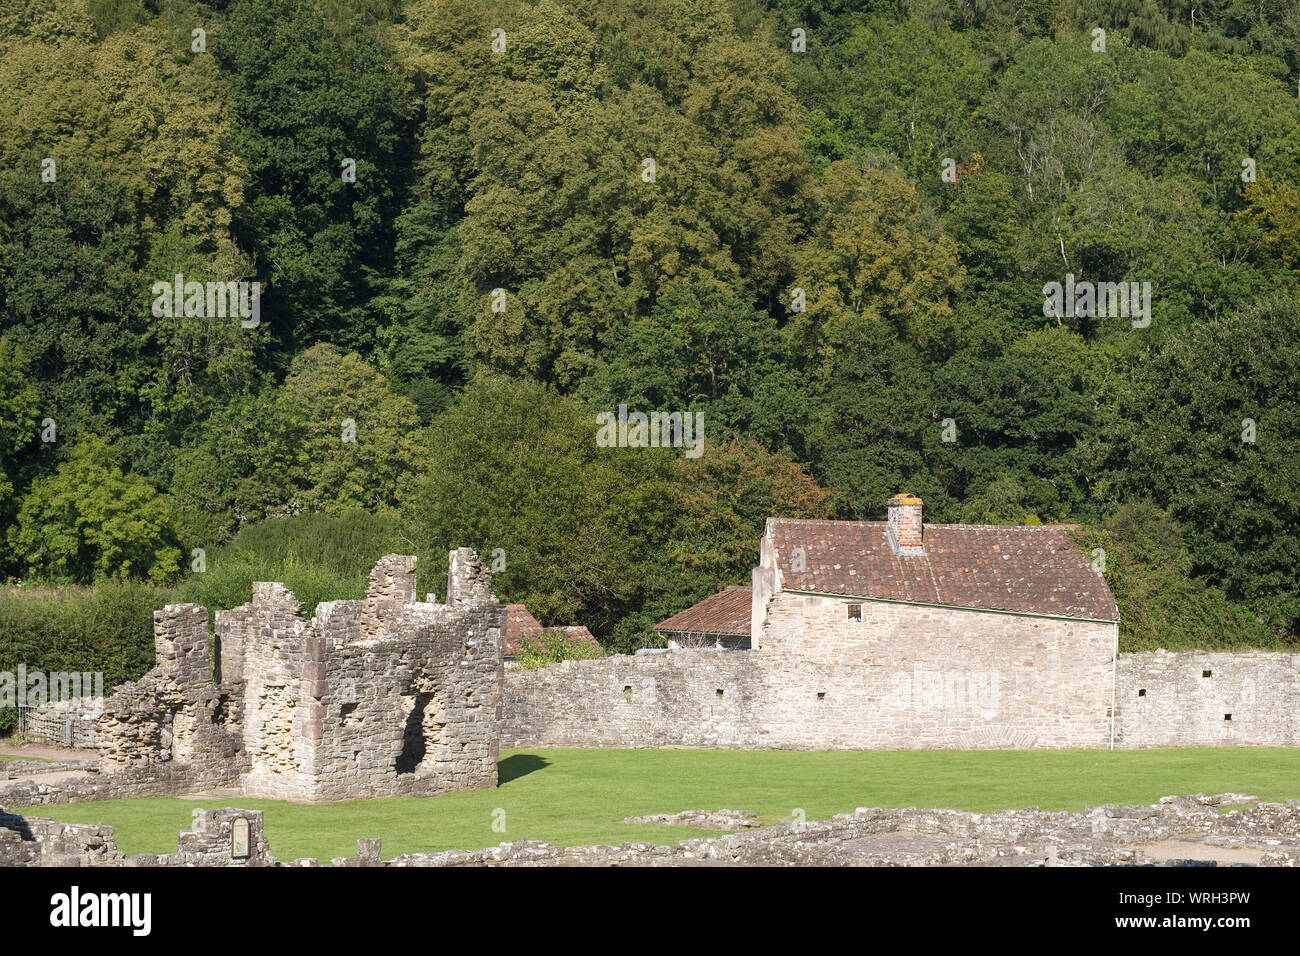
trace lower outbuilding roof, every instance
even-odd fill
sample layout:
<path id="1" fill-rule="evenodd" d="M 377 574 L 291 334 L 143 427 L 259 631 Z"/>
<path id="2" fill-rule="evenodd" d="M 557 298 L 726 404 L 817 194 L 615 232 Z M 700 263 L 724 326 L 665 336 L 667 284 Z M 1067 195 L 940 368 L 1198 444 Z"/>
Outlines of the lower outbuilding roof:
<path id="1" fill-rule="evenodd" d="M 748 637 L 751 632 L 750 625 L 752 588 L 745 586 L 730 586 L 654 626 L 654 630 L 661 632 L 712 634 Z"/>

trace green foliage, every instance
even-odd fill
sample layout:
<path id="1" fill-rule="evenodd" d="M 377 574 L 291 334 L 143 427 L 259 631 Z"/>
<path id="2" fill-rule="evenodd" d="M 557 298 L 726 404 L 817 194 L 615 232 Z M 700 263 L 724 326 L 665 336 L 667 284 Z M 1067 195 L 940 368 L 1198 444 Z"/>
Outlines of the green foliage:
<path id="1" fill-rule="evenodd" d="M 22 460 L 15 460 L 15 453 L 34 444 L 36 436 L 38 393 L 28 377 L 28 363 L 23 350 L 0 338 L 0 524 L 6 526 L 13 520 L 17 507 L 13 479 L 22 468 Z M 0 541 L 0 575 L 11 562 L 6 541 Z"/>
<path id="2" fill-rule="evenodd" d="M 494 588 L 503 599 L 524 603 L 541 618 L 580 622 L 624 652 L 651 642 L 650 624 L 726 585 L 748 577 L 768 515 L 823 517 L 829 512 L 828 495 L 792 461 L 744 440 L 707 444 L 699 458 L 680 457 L 666 448 L 599 448 L 594 417 L 579 404 L 532 383 L 483 374 L 464 389 L 457 404 L 431 425 L 424 476 L 403 495 L 403 513 L 420 539 L 442 554 L 455 545 L 473 546 L 485 557 L 500 548 L 506 568 L 494 576 Z"/>
<path id="3" fill-rule="evenodd" d="M 210 571 L 188 579 L 216 605 L 242 602 L 253 578 L 289 576 L 310 601 L 352 592 L 379 552 L 430 551 L 465 545 L 508 554 L 497 587 L 551 619 L 583 621 L 622 651 L 651 641 L 654 620 L 747 575 L 764 518 L 772 513 L 879 519 L 887 496 L 904 488 L 924 496 L 930 521 L 1090 523 L 1142 499 L 1174 521 L 1190 562 L 1183 581 L 1132 571 L 1125 601 L 1177 641 L 1220 646 L 1225 628 L 1265 643 L 1300 630 L 1296 319 L 1300 252 L 1300 15 L 1293 0 L 654 0 L 492 0 L 226 0 L 210 5 L 109 0 L 17 0 L 0 11 L 0 309 L 0 576 L 31 574 L 68 581 L 176 576 L 193 547 L 208 550 Z M 307 548 L 264 559 L 228 543 L 295 520 L 386 514 L 397 506 L 413 539 L 341 566 Z M 707 458 L 594 446 L 594 414 L 620 406 L 704 414 Z M 150 287 L 178 273 L 196 281 L 258 280 L 265 285 L 258 328 L 220 317 L 151 315 Z M 1135 330 L 1124 318 L 1043 316 L 1042 288 L 1069 273 L 1081 281 L 1151 282 L 1153 325 Z M 793 23 L 808 29 L 807 53 L 789 50 Z M 207 30 L 208 52 L 191 51 L 193 27 Z M 1257 441 L 1240 441 L 1243 418 L 1257 421 Z M 492 52 L 492 28 L 506 29 L 506 52 Z M 1174 628 L 1179 607 L 1201 623 Z M 59 440 L 38 439 L 48 416 Z"/>
<path id="4" fill-rule="evenodd" d="M 161 582 L 177 575 L 181 556 L 170 508 L 149 482 L 135 475 L 122 472 L 116 453 L 104 440 L 90 436 L 78 443 L 51 476 L 36 479 L 24 500 L 8 536 L 10 546 L 32 574 L 49 580 L 85 583 L 98 579 L 138 576 Z"/>
<path id="5" fill-rule="evenodd" d="M 535 670 L 556 663 L 568 660 L 583 660 L 594 659 L 602 656 L 601 649 L 586 642 L 573 641 L 563 630 L 545 630 L 533 637 L 522 637 L 523 653 L 519 655 L 518 662 L 519 667 L 524 670 Z"/>
<path id="6" fill-rule="evenodd" d="M 577 403 L 529 381 L 483 374 L 466 387 L 457 403 L 430 426 L 422 476 L 402 492 L 402 510 L 419 542 L 444 555 L 453 547 L 470 545 L 486 557 L 499 548 L 505 553 L 505 571 L 494 576 L 494 588 L 503 599 L 525 603 L 539 618 L 581 622 L 597 633 L 607 633 L 621 616 L 640 603 L 644 583 L 640 572 L 670 521 L 669 454 L 656 449 L 598 448 L 595 419 Z"/>
<path id="7" fill-rule="evenodd" d="M 638 610 L 624 617 L 613 631 L 612 648 L 626 654 L 640 647 L 663 646 L 663 638 L 652 630 L 655 623 L 734 583 L 748 582 L 759 557 L 759 545 L 768 517 L 823 518 L 832 515 L 830 495 L 794 462 L 747 440 L 733 439 L 708 446 L 698 459 L 680 459 L 675 466 L 668 504 L 674 519 L 663 546 L 652 554 L 644 567 L 645 597 Z"/>
<path id="8" fill-rule="evenodd" d="M 1193 562 L 1191 570 L 1238 599 L 1269 601 L 1285 620 L 1296 621 L 1300 591 L 1300 298 L 1281 296 L 1264 300 L 1251 309 L 1212 320 L 1169 339 L 1160 353 L 1142 365 L 1120 395 L 1125 416 L 1117 426 L 1113 453 L 1127 462 L 1128 480 L 1154 497 L 1183 528 Z M 1120 501 L 1123 491 L 1108 478 L 1106 493 Z"/>
<path id="9" fill-rule="evenodd" d="M 178 599 L 174 590 L 137 581 L 105 581 L 92 588 L 68 587 L 58 589 L 22 587 L 0 587 L 0 670 L 14 672 L 21 663 L 29 671 L 104 672 L 105 690 L 140 676 L 154 666 L 153 611 Z"/>
<path id="10" fill-rule="evenodd" d="M 1104 552 L 1106 580 L 1120 609 L 1120 650 L 1124 652 L 1156 650 L 1230 650 L 1248 648 L 1295 649 L 1295 640 L 1288 641 L 1255 612 L 1228 599 L 1223 590 L 1192 576 L 1193 561 L 1183 540 L 1182 532 L 1166 513 L 1144 501 L 1119 507 L 1102 525 L 1079 533 L 1080 544 L 1093 555 L 1098 547 Z"/>
<path id="11" fill-rule="evenodd" d="M 416 471 L 419 422 L 415 405 L 392 390 L 387 380 L 353 353 L 345 354 L 323 342 L 297 355 L 281 388 L 263 385 L 259 391 L 237 394 L 199 429 L 196 438 L 175 456 L 172 487 L 177 507 L 177 520 L 188 545 L 208 547 L 221 543 L 237 530 L 265 518 L 316 512 L 336 514 L 360 508 L 378 510 L 395 504 L 398 487 Z"/>
<path id="12" fill-rule="evenodd" d="M 21 348 L 29 360 L 31 381 L 38 387 L 41 412 L 59 422 L 64 439 L 83 431 L 104 431 L 121 420 L 132 420 L 130 390 L 145 348 L 139 279 L 132 267 L 138 264 L 140 229 L 122 189 L 104 177 L 101 169 L 66 162 L 57 183 L 41 183 L 35 172 L 40 169 L 38 154 L 31 152 L 22 165 L 0 172 L 0 300 L 4 301 L 5 337 Z"/>
<path id="13" fill-rule="evenodd" d="M 415 470 L 418 422 L 417 409 L 404 397 L 393 394 L 386 380 L 354 354 L 345 355 L 323 342 L 297 355 L 284 385 L 279 405 L 286 420 L 303 423 L 295 458 L 305 466 L 289 479 L 300 487 L 294 501 L 295 507 L 307 511 L 318 510 L 336 514 L 355 508 L 375 509 L 395 504 L 398 485 Z"/>
<path id="14" fill-rule="evenodd" d="M 253 192 L 237 226 L 255 252 L 260 272 L 270 284 L 263 305 L 283 347 L 293 348 L 330 335 L 348 348 L 367 347 L 373 343 L 373 324 L 366 305 L 390 267 L 393 225 L 408 169 L 411 143 L 406 126 L 404 92 L 374 16 L 345 17 L 336 6 L 332 30 L 318 6 L 287 0 L 232 0 L 214 55 L 229 82 L 228 95 L 236 123 L 232 139 L 248 167 Z M 355 160 L 355 183 L 343 179 L 343 160 Z"/>
<path id="15" fill-rule="evenodd" d="M 282 415 L 275 389 L 267 384 L 257 391 L 233 396 L 200 427 L 195 438 L 177 452 L 173 460 L 172 492 L 178 527 L 187 547 L 211 547 L 224 541 L 241 528 L 269 516 L 290 514 L 292 493 L 288 477 L 303 470 L 297 451 L 301 424 Z"/>
<path id="16" fill-rule="evenodd" d="M 496 369 L 543 378 L 569 391 L 603 363 L 602 341 L 628 317 L 648 315 L 669 283 L 744 290 L 741 299 L 774 299 L 807 208 L 808 166 L 798 146 L 798 107 L 789 92 L 784 63 L 756 42 L 740 38 L 723 3 L 673 3 L 676 31 L 664 31 L 624 10 L 606 20 L 579 5 L 548 2 L 514 7 L 507 56 L 494 56 L 482 40 L 505 13 L 430 0 L 410 5 L 399 40 L 414 81 L 427 85 L 420 184 L 415 204 L 403 214 L 399 247 L 409 263 L 412 332 L 392 331 L 394 364 L 409 364 L 406 349 L 425 349 L 440 363 L 454 358 L 446 342 L 459 312 L 471 356 Z M 490 293 L 498 287 L 508 292 L 506 311 L 492 311 Z M 646 157 L 656 161 L 654 182 L 641 178 Z"/>
<path id="17" fill-rule="evenodd" d="M 851 157 L 872 148 L 888 151 L 900 159 L 910 178 L 922 181 L 935 179 L 943 157 L 967 157 L 977 138 L 976 111 L 988 90 L 990 77 L 976 48 L 975 36 L 941 27 L 935 30 L 916 17 L 873 16 L 853 27 L 851 33 L 837 44 L 810 43 L 810 58 L 800 78 L 816 88 L 818 108 L 825 112 L 827 126 L 837 131 L 833 152 L 820 143 L 817 151 L 831 160 Z"/>
<path id="18" fill-rule="evenodd" d="M 179 588 L 183 601 L 202 604 L 211 610 L 232 608 L 250 601 L 254 581 L 277 581 L 285 584 L 300 600 L 308 617 L 320 601 L 363 598 L 368 574 L 379 557 L 392 553 L 423 553 L 405 534 L 403 524 L 392 512 L 371 513 L 355 510 L 336 515 L 315 514 L 267 520 L 246 527 L 228 543 L 206 553 L 206 571 L 190 575 Z M 418 566 L 425 581 L 434 570 L 422 559 Z"/>

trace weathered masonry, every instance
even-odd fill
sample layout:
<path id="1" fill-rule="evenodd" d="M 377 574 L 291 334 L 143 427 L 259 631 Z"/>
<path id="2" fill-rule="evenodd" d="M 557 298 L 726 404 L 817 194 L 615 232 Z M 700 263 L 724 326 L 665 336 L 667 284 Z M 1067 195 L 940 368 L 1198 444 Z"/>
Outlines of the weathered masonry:
<path id="1" fill-rule="evenodd" d="M 759 653 L 706 650 L 561 663 L 538 671 L 507 674 L 503 746 L 656 747 L 755 749 L 962 749 L 1051 747 L 1108 748 L 1109 689 L 1091 702 L 1091 711 L 1078 714 L 1064 708 L 1040 721 L 1011 725 L 1005 719 L 1006 664 L 987 672 L 902 663 L 876 668 L 767 657 Z M 1300 654 L 1264 653 L 1157 652 L 1119 655 L 1114 747 L 1119 748 L 1266 746 L 1300 748 Z M 1085 732 L 1070 734 L 1072 723 Z"/>
<path id="2" fill-rule="evenodd" d="M 1300 746 L 1300 654 L 1272 652 L 1155 652 L 1121 654 L 1118 671 L 1118 746 L 1137 748 L 1213 746 Z"/>
<path id="3" fill-rule="evenodd" d="M 215 643 L 209 641 L 207 610 L 197 605 L 170 605 L 155 614 L 156 666 L 139 680 L 122 686 L 108 701 L 99 725 L 102 789 L 168 792 L 236 786 L 244 795 L 305 801 L 430 794 L 496 786 L 503 671 L 504 608 L 491 592 L 490 575 L 469 548 L 451 552 L 446 604 L 416 601 L 415 558 L 389 554 L 374 566 L 365 599 L 321 603 L 310 621 L 302 619 L 300 602 L 282 584 L 255 583 L 252 603 L 216 613 Z"/>
<path id="4" fill-rule="evenodd" d="M 899 494 L 890 500 L 886 522 L 769 520 L 752 580 L 749 650 L 700 650 L 562 664 L 533 673 L 508 675 L 504 745 L 651 746 L 794 748 L 1090 748 L 1110 745 L 1118 612 L 1109 588 L 1064 526 L 924 525 L 920 498 Z"/>
<path id="5" fill-rule="evenodd" d="M 750 589 L 731 588 L 659 624 L 661 632 L 722 635 L 740 632 L 738 615 L 721 613 L 749 590 L 751 650 L 728 650 L 721 638 L 706 641 L 718 649 L 679 650 L 647 656 L 618 656 L 507 675 L 503 746 L 562 746 L 837 749 L 1128 748 L 1195 746 L 1300 746 L 1300 654 L 1168 652 L 1117 655 L 1117 609 L 1104 581 L 1062 526 L 1002 527 L 923 524 L 920 499 L 901 494 L 890 500 L 887 522 L 769 521 Z"/>

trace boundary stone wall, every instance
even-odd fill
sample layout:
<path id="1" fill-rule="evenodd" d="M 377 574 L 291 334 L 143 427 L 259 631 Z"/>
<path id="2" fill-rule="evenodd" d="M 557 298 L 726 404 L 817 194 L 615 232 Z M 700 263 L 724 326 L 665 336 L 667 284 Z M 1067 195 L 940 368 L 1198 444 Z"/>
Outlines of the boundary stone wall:
<path id="1" fill-rule="evenodd" d="M 621 656 L 556 664 L 538 671 L 511 672 L 506 675 L 503 747 L 666 747 L 744 749 L 954 749 L 1099 748 L 1109 745 L 1108 700 L 1098 702 L 1091 713 L 1034 716 L 1040 702 L 1007 705 L 1018 694 L 1014 680 L 1005 681 L 1000 674 L 956 673 L 913 666 L 847 665 L 777 658 L 750 651 L 689 651 L 649 656 Z"/>
<path id="2" fill-rule="evenodd" d="M 1300 746 L 1300 654 L 1269 652 L 1177 652 L 1156 651 L 1121 655 L 1117 686 L 1117 747 L 1136 748 L 1181 747 Z"/>
<path id="3" fill-rule="evenodd" d="M 738 749 L 932 749 L 1107 748 L 1110 744 L 1110 661 L 1087 700 L 1074 696 L 1062 673 L 1050 678 L 1061 683 L 1060 710 L 1051 713 L 1052 698 L 1042 696 L 1042 668 L 1030 659 L 1008 653 L 1002 665 L 982 677 L 979 668 L 942 668 L 925 661 L 866 664 L 779 657 L 756 651 L 681 651 L 645 656 L 618 656 L 506 673 L 502 747 L 668 747 Z M 1300 654 L 1264 653 L 1159 652 L 1119 655 L 1116 680 L 1115 747 L 1120 748 L 1266 746 L 1300 746 Z"/>

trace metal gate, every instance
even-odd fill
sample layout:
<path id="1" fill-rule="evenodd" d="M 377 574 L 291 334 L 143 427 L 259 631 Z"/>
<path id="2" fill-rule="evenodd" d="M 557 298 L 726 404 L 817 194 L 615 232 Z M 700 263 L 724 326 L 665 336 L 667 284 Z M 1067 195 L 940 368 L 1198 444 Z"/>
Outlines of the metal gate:
<path id="1" fill-rule="evenodd" d="M 17 731 L 19 737 L 28 742 L 78 749 L 95 749 L 98 745 L 97 720 L 98 714 L 90 711 L 44 707 L 19 707 Z"/>

